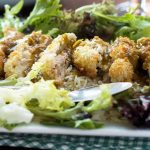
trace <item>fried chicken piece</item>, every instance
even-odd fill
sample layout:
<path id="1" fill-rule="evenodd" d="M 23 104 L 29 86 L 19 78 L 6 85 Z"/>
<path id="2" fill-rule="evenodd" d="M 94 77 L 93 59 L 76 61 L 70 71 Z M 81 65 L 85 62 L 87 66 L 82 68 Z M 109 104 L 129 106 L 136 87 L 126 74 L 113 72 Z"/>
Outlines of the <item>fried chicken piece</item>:
<path id="1" fill-rule="evenodd" d="M 39 73 L 43 78 L 47 80 L 50 79 L 54 80 L 59 84 L 61 84 L 65 76 L 66 70 L 68 67 L 70 62 L 70 58 L 71 50 L 73 45 L 76 40 L 76 38 L 75 34 L 71 33 L 66 33 L 62 35 L 60 35 L 52 41 L 52 42 L 47 48 L 41 55 L 39 60 L 34 64 L 31 71 L 28 75 L 29 77 L 31 73 L 32 75 L 32 71 L 37 71 L 39 65 L 42 64 L 42 66 L 40 69 Z"/>
<path id="2" fill-rule="evenodd" d="M 95 36 L 94 38 L 90 40 L 86 39 L 85 41 L 77 41 L 74 46 L 74 51 L 72 56 L 73 58 L 73 62 L 76 68 L 84 74 L 90 77 L 96 77 L 98 72 L 97 68 L 99 68 L 106 71 L 107 65 L 103 63 L 104 59 L 108 53 L 107 51 L 109 44 L 105 42 L 101 39 L 99 37 Z"/>
<path id="3" fill-rule="evenodd" d="M 142 38 L 137 41 L 137 45 L 140 50 L 140 55 L 143 61 L 143 69 L 148 71 L 150 77 L 150 38 L 149 37 L 145 37 L 143 38 Z"/>
<path id="4" fill-rule="evenodd" d="M 51 79 L 56 80 L 56 81 L 58 84 L 62 82 L 65 76 L 66 69 L 68 68 L 70 60 L 69 61 L 69 57 L 67 53 L 62 52 L 62 53 L 57 55 L 56 53 L 46 53 L 41 57 L 40 62 L 41 60 L 44 64 L 43 67 L 41 71 L 41 76 L 46 80 Z"/>
<path id="5" fill-rule="evenodd" d="M 12 28 L 6 28 L 4 31 L 4 38 L 0 39 L 0 75 L 2 75 L 4 71 L 4 65 L 5 59 L 6 59 L 9 52 L 9 49 L 13 47 L 16 43 L 16 40 L 21 39 L 24 35 L 24 34 L 19 32 Z"/>
<path id="6" fill-rule="evenodd" d="M 133 78 L 134 71 L 137 65 L 137 64 L 139 57 L 139 51 L 136 47 L 136 46 L 135 42 L 126 37 L 118 37 L 111 46 L 110 51 L 110 56 L 112 59 L 112 65 L 110 67 L 109 71 L 109 75 L 111 79 L 111 81 L 121 81 L 119 82 L 131 81 Z"/>
<path id="7" fill-rule="evenodd" d="M 18 31 L 15 30 L 17 29 L 11 28 L 5 28 L 4 33 L 4 39 L 3 37 L 0 41 L 0 44 L 3 44 L 5 46 L 5 50 L 4 51 L 8 50 L 7 49 L 12 47 L 16 45 L 16 40 L 20 39 L 24 37 L 24 34 Z"/>
<path id="8" fill-rule="evenodd" d="M 129 58 L 119 58 L 115 60 L 111 66 L 109 70 L 109 76 L 111 77 L 111 81 L 114 82 L 128 82 L 132 81 L 134 73 L 133 65 L 132 65 L 128 59 Z"/>
<path id="9" fill-rule="evenodd" d="M 51 38 L 45 35 L 43 35 L 40 31 L 38 32 L 34 32 L 28 35 L 27 35 L 22 39 L 17 41 L 17 45 L 11 49 L 14 51 L 9 55 L 9 57 L 6 62 L 4 66 L 5 76 L 8 77 L 12 75 L 16 75 L 18 77 L 25 77 L 30 70 L 32 66 L 37 60 L 39 58 L 39 54 L 46 49 L 46 48 L 51 41 Z"/>
<path id="10" fill-rule="evenodd" d="M 135 69 L 135 67 L 136 67 L 139 56 L 139 52 L 137 48 L 136 49 L 136 45 L 135 42 L 126 37 L 120 37 L 116 39 L 112 45 L 110 49 L 111 53 L 110 51 L 110 55 L 113 61 L 114 60 L 115 60 L 119 58 L 123 58 L 127 57 Z"/>

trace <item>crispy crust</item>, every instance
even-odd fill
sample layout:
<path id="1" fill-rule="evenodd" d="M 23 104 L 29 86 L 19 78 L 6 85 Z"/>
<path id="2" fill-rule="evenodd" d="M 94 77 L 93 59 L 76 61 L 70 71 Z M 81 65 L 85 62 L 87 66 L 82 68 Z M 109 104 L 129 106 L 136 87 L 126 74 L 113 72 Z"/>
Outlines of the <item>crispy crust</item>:
<path id="1" fill-rule="evenodd" d="M 27 75 L 27 74 L 30 70 L 35 61 L 38 59 L 39 55 L 47 46 L 50 43 L 51 39 L 51 38 L 45 35 L 41 35 L 43 34 L 40 32 L 33 32 L 32 34 L 28 35 L 27 35 L 22 39 L 17 41 L 17 44 L 14 48 L 13 46 L 13 51 L 9 56 L 9 57 L 6 62 L 4 68 L 5 74 L 6 72 L 5 76 L 8 77 L 12 75 L 16 75 L 18 77 L 23 77 Z"/>
<path id="2" fill-rule="evenodd" d="M 0 41 L 0 74 L 1 76 L 4 72 L 4 64 L 6 60 L 7 56 L 9 53 L 9 49 L 10 49 L 16 44 L 16 40 L 21 39 L 24 35 L 24 34 L 19 32 L 12 28 L 7 28 L 6 30 L 5 28 L 4 35 L 4 39 L 3 37 Z"/>
<path id="3" fill-rule="evenodd" d="M 118 38 L 117 38 L 111 46 L 110 50 L 110 52 L 111 50 L 110 55 L 113 60 L 115 60 L 119 58 L 123 58 L 127 57 L 133 66 L 135 68 L 137 64 L 137 62 L 139 58 L 139 52 L 137 48 L 136 49 L 136 45 L 135 42 L 126 37 L 120 37 Z"/>
<path id="4" fill-rule="evenodd" d="M 66 34 L 61 35 L 54 39 L 50 45 L 47 48 L 41 55 L 40 58 L 35 64 L 36 66 L 38 63 L 42 63 L 43 65 L 43 66 L 40 71 L 41 75 L 44 79 L 50 79 L 55 80 L 59 85 L 62 82 L 65 76 L 66 69 L 67 69 L 70 63 L 70 58 L 72 47 L 73 45 L 76 40 L 76 38 L 75 34 L 71 33 L 64 33 Z"/>
<path id="5" fill-rule="evenodd" d="M 125 82 L 129 81 L 128 82 L 132 81 L 134 73 L 133 67 L 129 60 L 127 59 L 129 58 L 119 58 L 115 60 L 111 66 L 109 70 L 109 76 L 111 77 L 111 81 L 114 82 Z"/>
<path id="6" fill-rule="evenodd" d="M 88 76 L 93 78 L 97 76 L 97 68 L 104 69 L 103 63 L 103 59 L 107 53 L 107 49 L 109 45 L 108 43 L 103 41 L 103 40 L 98 37 L 94 37 L 93 39 L 89 40 L 81 41 L 77 41 L 73 54 L 73 63 L 77 69 L 83 73 L 84 74 Z"/>
<path id="7" fill-rule="evenodd" d="M 143 62 L 143 69 L 148 71 L 150 77 L 150 38 L 148 37 L 144 37 L 146 38 L 142 38 L 137 41 L 137 45 L 140 50 L 140 57 L 142 58 Z"/>

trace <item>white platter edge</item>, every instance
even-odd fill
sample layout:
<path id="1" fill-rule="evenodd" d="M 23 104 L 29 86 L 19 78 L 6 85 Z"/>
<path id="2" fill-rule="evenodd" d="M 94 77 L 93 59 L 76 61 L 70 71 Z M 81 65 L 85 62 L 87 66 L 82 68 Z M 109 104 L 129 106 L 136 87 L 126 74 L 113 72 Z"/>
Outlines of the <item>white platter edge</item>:
<path id="1" fill-rule="evenodd" d="M 98 129 L 88 130 L 75 129 L 71 128 L 57 127 L 53 127 L 41 125 L 35 124 L 32 124 L 28 125 L 17 127 L 11 131 L 9 131 L 3 128 L 0 128 L 0 133 L 14 133 L 31 134 L 43 134 L 56 135 L 54 134 L 63 135 L 70 135 L 87 136 L 104 136 L 127 137 L 150 137 L 150 130 L 142 129 L 136 129 L 128 128 L 120 126 L 106 126 L 102 128 Z"/>

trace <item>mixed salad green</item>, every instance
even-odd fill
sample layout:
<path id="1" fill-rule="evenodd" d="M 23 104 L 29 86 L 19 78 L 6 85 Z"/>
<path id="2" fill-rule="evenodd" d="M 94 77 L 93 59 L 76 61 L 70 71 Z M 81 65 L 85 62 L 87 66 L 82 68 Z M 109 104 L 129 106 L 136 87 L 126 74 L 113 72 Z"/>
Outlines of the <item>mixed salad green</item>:
<path id="1" fill-rule="evenodd" d="M 32 30 L 36 31 L 37 30 L 41 30 L 45 33 L 49 34 L 54 37 L 55 37 L 59 34 L 70 32 L 76 33 L 80 38 L 90 38 L 97 35 L 105 39 L 111 40 L 117 36 L 127 36 L 131 39 L 135 40 L 141 37 L 150 37 L 150 18 L 148 17 L 135 15 L 134 12 L 136 11 L 131 11 L 121 16 L 117 16 L 117 10 L 112 0 L 106 0 L 99 4 L 94 4 L 81 7 L 75 10 L 62 10 L 61 7 L 62 7 L 59 0 L 36 0 L 36 4 L 28 17 L 23 19 L 23 20 L 17 16 L 21 10 L 23 6 L 24 1 L 20 0 L 20 2 L 11 8 L 6 4 L 5 9 L 4 17 L 0 21 L 0 32 L 2 37 L 2 32 L 4 27 L 9 26 L 15 27 L 17 30 L 22 31 Z"/>
<path id="2" fill-rule="evenodd" d="M 32 120 L 40 122 L 43 124 L 52 125 L 65 126 L 86 129 L 92 129 L 101 127 L 103 124 L 102 122 L 98 122 L 92 119 L 92 113 L 97 110 L 103 110 L 112 107 L 112 99 L 111 95 L 109 91 L 106 87 L 101 87 L 102 92 L 96 99 L 91 102 L 87 103 L 81 102 L 76 104 L 68 95 L 67 91 L 63 89 L 58 89 L 54 86 L 53 81 L 47 81 L 41 80 L 40 82 L 34 83 L 30 83 L 30 85 L 14 89 L 5 88 L 1 87 L 0 90 L 0 125 L 8 129 L 12 129 L 18 125 L 25 123 L 30 123 Z"/>

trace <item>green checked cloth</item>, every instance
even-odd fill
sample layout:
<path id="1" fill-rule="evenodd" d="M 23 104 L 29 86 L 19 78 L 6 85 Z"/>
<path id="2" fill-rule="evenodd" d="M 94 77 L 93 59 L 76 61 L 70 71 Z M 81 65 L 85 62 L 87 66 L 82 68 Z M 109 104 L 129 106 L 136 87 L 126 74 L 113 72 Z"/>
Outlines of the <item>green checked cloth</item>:
<path id="1" fill-rule="evenodd" d="M 7 134 L 1 133 L 0 136 L 0 146 L 24 147 L 29 148 L 49 149 L 52 150 L 115 150 L 113 149 L 122 150 L 150 150 L 150 139 L 148 138 L 142 138 L 122 137 L 91 137 L 79 136 L 59 135 L 54 135 L 30 134 Z"/>

